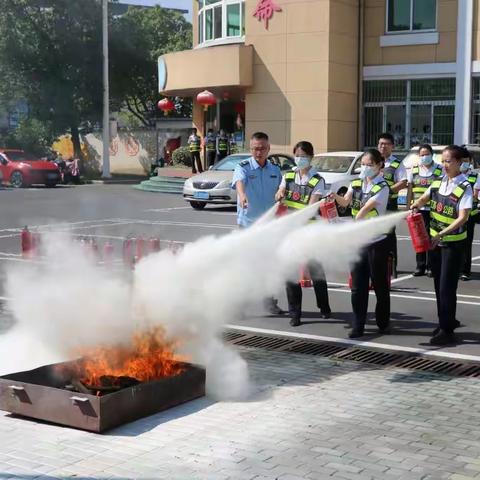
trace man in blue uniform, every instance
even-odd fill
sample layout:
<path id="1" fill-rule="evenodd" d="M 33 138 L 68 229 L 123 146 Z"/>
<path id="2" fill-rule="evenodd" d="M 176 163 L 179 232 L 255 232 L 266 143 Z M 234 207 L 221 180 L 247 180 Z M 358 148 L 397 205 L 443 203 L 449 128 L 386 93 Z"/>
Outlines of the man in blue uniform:
<path id="1" fill-rule="evenodd" d="M 268 135 L 262 132 L 257 132 L 252 135 L 250 142 L 250 149 L 252 156 L 238 164 L 233 175 L 232 186 L 237 192 L 237 223 L 240 228 L 248 227 L 252 224 L 275 204 L 275 195 L 280 185 L 282 178 L 281 169 L 277 166 L 272 164 L 268 159 L 270 148 L 269 139 Z M 271 298 L 267 302 L 267 307 L 272 314 L 278 314 L 285 313 L 279 308 L 275 299 Z"/>

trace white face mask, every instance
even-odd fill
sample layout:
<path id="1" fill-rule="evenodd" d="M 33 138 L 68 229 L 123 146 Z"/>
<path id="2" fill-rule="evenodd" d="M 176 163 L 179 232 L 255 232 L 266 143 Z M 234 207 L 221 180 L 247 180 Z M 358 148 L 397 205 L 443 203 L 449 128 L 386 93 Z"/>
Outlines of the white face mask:
<path id="1" fill-rule="evenodd" d="M 465 173 L 469 171 L 471 167 L 470 162 L 463 162 L 460 167 L 460 171 L 463 173 Z"/>
<path id="2" fill-rule="evenodd" d="M 420 157 L 420 164 L 426 166 L 431 164 L 433 160 L 433 159 L 432 155 L 425 155 Z"/>
<path id="3" fill-rule="evenodd" d="M 299 169 L 304 169 L 310 167 L 311 162 L 310 158 L 306 157 L 294 157 L 295 163 Z"/>
<path id="4" fill-rule="evenodd" d="M 360 178 L 362 179 L 375 177 L 377 174 L 377 172 L 375 168 L 371 166 L 363 165 L 361 167 Z"/>

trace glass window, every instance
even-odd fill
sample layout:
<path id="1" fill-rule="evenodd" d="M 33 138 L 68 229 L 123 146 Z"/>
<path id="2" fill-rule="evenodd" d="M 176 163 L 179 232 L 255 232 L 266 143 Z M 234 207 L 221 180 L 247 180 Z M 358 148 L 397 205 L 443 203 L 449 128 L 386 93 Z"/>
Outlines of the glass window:
<path id="1" fill-rule="evenodd" d="M 431 122 L 432 105 L 430 103 L 423 105 L 412 105 L 411 110 L 411 120 L 410 143 L 412 147 L 424 143 L 431 143 L 431 131 L 432 127 Z"/>
<path id="2" fill-rule="evenodd" d="M 453 143 L 454 121 L 454 117 L 455 109 L 454 105 L 441 105 L 433 107 L 433 141 L 432 143 L 444 145 L 448 145 Z"/>
<path id="3" fill-rule="evenodd" d="M 245 4 L 243 1 L 241 4 L 241 9 L 242 13 L 241 17 L 242 19 L 242 36 L 246 35 L 245 34 Z"/>
<path id="4" fill-rule="evenodd" d="M 403 148 L 405 144 L 405 129 L 406 109 L 406 105 L 386 105 L 386 126 L 385 131 L 392 134 L 394 138 L 394 142 L 395 148 Z"/>
<path id="5" fill-rule="evenodd" d="M 368 81 L 364 82 L 364 102 L 403 101 L 404 101 L 406 96 L 406 88 L 407 82 L 399 80 L 400 81 Z"/>
<path id="6" fill-rule="evenodd" d="M 218 6 L 214 8 L 214 38 L 217 39 L 222 37 L 222 6 Z"/>
<path id="7" fill-rule="evenodd" d="M 455 79 L 451 78 L 451 79 L 411 80 L 411 99 L 420 101 L 431 100 L 455 100 Z"/>
<path id="8" fill-rule="evenodd" d="M 240 5 L 238 4 L 227 5 L 227 36 L 231 37 L 232 36 L 240 36 Z"/>
<path id="9" fill-rule="evenodd" d="M 203 12 L 199 14 L 198 31 L 198 43 L 203 43 L 203 39 L 204 27 L 203 22 L 204 14 Z"/>
<path id="10" fill-rule="evenodd" d="M 432 30 L 436 28 L 436 20 L 437 0 L 387 0 L 387 7 L 388 11 L 387 18 L 387 32 L 404 32 L 409 31 Z"/>
<path id="11" fill-rule="evenodd" d="M 364 146 L 376 146 L 377 144 L 379 135 L 383 132 L 383 106 L 367 107 L 365 109 Z"/>
<path id="12" fill-rule="evenodd" d="M 205 40 L 208 41 L 208 40 L 212 40 L 213 36 L 213 11 L 212 9 L 208 9 L 205 13 Z"/>

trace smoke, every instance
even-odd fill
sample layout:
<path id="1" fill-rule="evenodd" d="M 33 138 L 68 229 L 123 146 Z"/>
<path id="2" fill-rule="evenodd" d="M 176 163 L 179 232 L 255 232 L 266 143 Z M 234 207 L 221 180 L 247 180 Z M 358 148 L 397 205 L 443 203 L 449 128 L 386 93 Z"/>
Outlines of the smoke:
<path id="1" fill-rule="evenodd" d="M 235 231 L 223 237 L 208 236 L 188 245 L 180 252 L 162 251 L 147 257 L 136 266 L 133 277 L 99 267 L 79 246 L 57 237 L 48 238 L 45 263 L 10 270 L 7 277 L 6 294 L 11 298 L 10 307 L 17 321 L 17 327 L 0 341 L 1 371 L 15 371 L 70 358 L 73 348 L 128 340 L 136 328 L 161 324 L 169 336 L 182 339 L 181 353 L 188 355 L 192 361 L 207 366 L 207 390 L 212 397 L 222 399 L 241 398 L 249 393 L 247 365 L 239 355 L 220 341 L 222 326 L 239 319 L 248 310 L 261 304 L 266 297 L 282 292 L 286 279 L 294 280 L 304 263 L 313 259 L 321 262 L 328 270 L 345 271 L 357 257 L 359 249 L 380 234 L 386 232 L 403 218 L 404 214 L 392 215 L 373 220 L 332 224 L 323 222 L 307 223 L 319 206 L 315 205 L 293 214 L 272 221 L 272 211 L 250 228 Z"/>

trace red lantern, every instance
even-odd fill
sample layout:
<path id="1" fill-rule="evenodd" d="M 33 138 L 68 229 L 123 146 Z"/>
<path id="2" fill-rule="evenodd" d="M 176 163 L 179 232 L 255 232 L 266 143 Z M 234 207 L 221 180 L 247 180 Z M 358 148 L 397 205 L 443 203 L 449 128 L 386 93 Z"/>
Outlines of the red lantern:
<path id="1" fill-rule="evenodd" d="M 237 114 L 244 115 L 245 113 L 245 102 L 239 102 L 234 104 L 234 109 Z"/>
<path id="2" fill-rule="evenodd" d="M 174 110 L 175 106 L 173 102 L 169 99 L 168 98 L 164 98 L 157 103 L 157 107 L 165 113 L 163 114 L 167 116 L 170 111 Z"/>
<path id="3" fill-rule="evenodd" d="M 212 106 L 216 104 L 216 98 L 210 91 L 206 90 L 197 95 L 196 99 L 198 104 L 199 104 L 203 106 L 205 111 L 207 110 L 209 106 Z"/>

